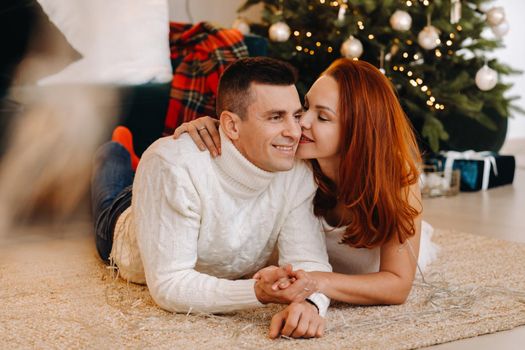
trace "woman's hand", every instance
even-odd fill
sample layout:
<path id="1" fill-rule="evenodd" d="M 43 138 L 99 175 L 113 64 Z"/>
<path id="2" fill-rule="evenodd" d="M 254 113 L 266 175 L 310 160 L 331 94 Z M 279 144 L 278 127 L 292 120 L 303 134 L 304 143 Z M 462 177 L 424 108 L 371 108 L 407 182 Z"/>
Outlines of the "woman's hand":
<path id="1" fill-rule="evenodd" d="M 282 267 L 272 266 L 268 266 L 260 270 L 254 274 L 253 279 L 260 280 L 262 278 L 270 283 L 271 283 L 271 289 L 275 291 L 281 289 L 285 289 L 295 281 L 295 277 L 292 277 L 293 273 L 292 265 L 288 264 Z"/>
<path id="2" fill-rule="evenodd" d="M 293 271 L 291 264 L 281 267 L 270 266 L 263 269 L 256 273 L 253 278 L 257 280 L 255 287 L 256 294 L 259 300 L 263 303 L 277 303 L 288 304 L 294 302 L 301 302 L 314 293 L 318 291 L 318 286 L 317 281 L 309 276 L 305 271 L 301 270 Z"/>
<path id="3" fill-rule="evenodd" d="M 202 152 L 208 149 L 213 157 L 215 157 L 221 154 L 220 136 L 218 131 L 219 121 L 216 119 L 206 116 L 181 124 L 175 131 L 172 138 L 176 139 L 186 131 Z"/>

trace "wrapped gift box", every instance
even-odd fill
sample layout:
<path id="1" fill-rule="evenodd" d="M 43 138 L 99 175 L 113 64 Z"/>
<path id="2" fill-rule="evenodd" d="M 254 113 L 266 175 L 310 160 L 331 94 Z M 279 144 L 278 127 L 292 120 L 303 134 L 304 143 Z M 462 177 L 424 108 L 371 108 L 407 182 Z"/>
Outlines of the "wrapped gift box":
<path id="1" fill-rule="evenodd" d="M 482 152 L 468 151 L 464 152 L 444 151 L 435 159 L 432 162 L 436 167 L 444 172 L 445 176 L 451 176 L 452 170 L 460 169 L 460 190 L 469 192 L 483 190 L 503 185 L 512 184 L 514 177 L 516 163 L 514 155 L 501 155 L 491 152 Z"/>

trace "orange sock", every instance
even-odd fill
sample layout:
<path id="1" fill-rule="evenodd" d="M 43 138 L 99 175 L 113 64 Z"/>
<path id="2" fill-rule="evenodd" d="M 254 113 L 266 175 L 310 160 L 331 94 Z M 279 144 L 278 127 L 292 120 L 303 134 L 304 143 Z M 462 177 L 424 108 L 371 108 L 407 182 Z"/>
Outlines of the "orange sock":
<path id="1" fill-rule="evenodd" d="M 117 126 L 114 130 L 112 136 L 112 141 L 116 142 L 122 145 L 129 152 L 131 159 L 131 165 L 133 170 L 136 170 L 140 159 L 135 153 L 133 146 L 133 137 L 131 131 L 127 127 L 121 126 Z"/>

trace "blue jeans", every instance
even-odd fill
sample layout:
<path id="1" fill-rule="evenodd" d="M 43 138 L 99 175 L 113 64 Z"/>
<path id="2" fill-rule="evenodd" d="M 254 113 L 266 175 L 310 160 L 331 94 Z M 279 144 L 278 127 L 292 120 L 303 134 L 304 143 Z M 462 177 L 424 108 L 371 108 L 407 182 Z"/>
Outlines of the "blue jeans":
<path id="1" fill-rule="evenodd" d="M 108 142 L 100 147 L 97 151 L 94 158 L 94 169 L 91 180 L 92 210 L 95 229 L 95 237 L 97 250 L 101 258 L 108 264 L 111 251 L 115 226 L 120 215 L 131 205 L 132 187 L 134 172 L 131 166 L 130 154 L 123 146 L 115 142 Z"/>

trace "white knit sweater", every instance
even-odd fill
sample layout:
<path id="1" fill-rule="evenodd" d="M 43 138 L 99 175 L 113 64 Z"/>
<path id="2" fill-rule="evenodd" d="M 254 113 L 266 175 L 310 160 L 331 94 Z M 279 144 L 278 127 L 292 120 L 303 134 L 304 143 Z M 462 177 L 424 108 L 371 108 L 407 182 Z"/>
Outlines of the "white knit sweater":
<path id="1" fill-rule="evenodd" d="M 246 279 L 265 265 L 275 247 L 279 250 L 279 264 L 291 263 L 294 268 L 309 271 L 331 271 L 327 256 L 325 240 L 319 220 L 313 216 L 312 199 L 316 189 L 311 170 L 302 162 L 297 162 L 291 171 L 271 173 L 261 170 L 244 158 L 226 136 L 221 134 L 222 155 L 214 160 L 207 152 L 200 152 L 187 134 L 174 141 L 170 136 L 156 141 L 143 155 L 134 180 L 132 206 L 122 214 L 116 225 L 112 257 L 124 278 L 137 282 L 144 282 L 144 276 L 152 296 L 158 305 L 167 310 L 177 312 L 228 312 L 262 305 L 256 298 L 253 279 Z M 330 300 L 319 292 L 309 297 L 320 308 L 320 314 L 324 316 Z"/>

